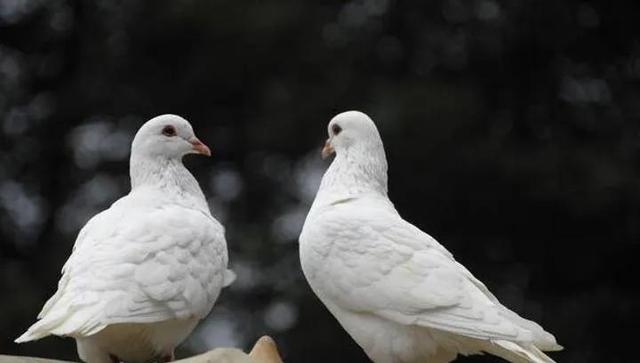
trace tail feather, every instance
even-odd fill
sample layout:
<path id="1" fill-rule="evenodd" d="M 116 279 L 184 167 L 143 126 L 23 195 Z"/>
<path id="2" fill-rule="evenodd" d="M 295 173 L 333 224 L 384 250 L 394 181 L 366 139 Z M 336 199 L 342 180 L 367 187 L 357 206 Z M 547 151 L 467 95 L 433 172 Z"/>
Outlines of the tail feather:
<path id="1" fill-rule="evenodd" d="M 85 336 L 92 335 L 103 329 L 106 326 L 94 318 L 98 315 L 95 310 L 88 310 L 80 312 L 76 311 L 71 311 L 66 308 L 60 308 L 52 307 L 42 319 L 33 324 L 27 331 L 15 340 L 16 344 L 40 339 L 50 335 L 67 336 L 74 336 L 78 334 Z"/>
<path id="2" fill-rule="evenodd" d="M 19 343 L 36 340 L 43 338 L 49 335 L 65 335 L 63 334 L 59 334 L 60 331 L 65 329 L 69 322 L 68 319 L 67 309 L 50 309 L 48 313 L 30 327 L 27 331 L 15 340 L 16 343 Z"/>
<path id="3" fill-rule="evenodd" d="M 558 344 L 554 335 L 546 331 L 536 322 L 523 318 L 514 312 L 501 305 L 502 309 L 502 315 L 521 327 L 529 331 L 533 334 L 533 345 L 543 351 L 558 351 L 564 348 Z"/>
<path id="4" fill-rule="evenodd" d="M 513 363 L 555 363 L 555 361 L 545 354 L 538 348 L 532 344 L 517 343 L 515 342 L 504 340 L 491 340 L 489 346 L 485 348 L 486 352 L 496 355 Z"/>
<path id="5" fill-rule="evenodd" d="M 50 322 L 44 320 L 40 320 L 31 326 L 28 330 L 15 340 L 16 343 L 22 343 L 30 341 L 38 340 L 47 336 L 51 335 L 50 328 Z"/>

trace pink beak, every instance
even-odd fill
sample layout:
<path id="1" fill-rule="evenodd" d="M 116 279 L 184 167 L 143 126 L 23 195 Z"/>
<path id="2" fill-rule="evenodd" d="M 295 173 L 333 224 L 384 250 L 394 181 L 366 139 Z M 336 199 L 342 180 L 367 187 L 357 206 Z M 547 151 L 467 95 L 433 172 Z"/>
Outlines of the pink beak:
<path id="1" fill-rule="evenodd" d="M 335 152 L 335 151 L 332 145 L 331 147 L 330 140 L 327 140 L 325 143 L 324 147 L 322 149 L 321 154 L 323 159 L 325 159 Z"/>
<path id="2" fill-rule="evenodd" d="M 203 143 L 198 139 L 198 138 L 194 137 L 188 141 L 193 145 L 193 149 L 196 153 L 208 156 L 211 156 L 211 152 L 210 148 Z"/>

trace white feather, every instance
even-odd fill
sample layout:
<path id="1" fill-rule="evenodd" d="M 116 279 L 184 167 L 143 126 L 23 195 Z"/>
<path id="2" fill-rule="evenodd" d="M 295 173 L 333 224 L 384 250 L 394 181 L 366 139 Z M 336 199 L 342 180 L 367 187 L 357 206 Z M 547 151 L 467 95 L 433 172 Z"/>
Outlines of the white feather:
<path id="1" fill-rule="evenodd" d="M 39 339 L 48 335 L 70 336 L 77 339 L 79 353 L 84 360 L 97 361 L 111 354 L 128 361 L 146 361 L 160 354 L 170 354 L 175 346 L 185 338 L 199 320 L 209 313 L 222 288 L 230 283 L 227 252 L 223 228 L 211 215 L 201 190 L 193 177 L 182 164 L 181 158 L 190 144 L 177 139 L 182 131 L 186 137 L 194 137 L 190 125 L 184 120 L 175 116 L 162 116 L 146 123 L 135 138 L 131 161 L 132 191 L 108 209 L 93 217 L 80 232 L 70 256 L 63 268 L 57 292 L 47 302 L 38 316 L 39 320 L 15 341 L 22 342 Z M 160 133 L 167 124 L 176 126 L 178 135 L 170 138 Z M 136 333 L 143 334 L 139 339 L 149 343 L 133 345 Z M 138 346 L 140 350 L 132 353 L 131 346 Z M 127 339 L 113 338 L 118 335 L 130 337 Z M 168 143 L 158 148 L 157 143 Z"/>
<path id="2" fill-rule="evenodd" d="M 362 113 L 348 112 L 336 116 L 329 125 L 329 145 L 334 147 L 337 155 L 324 177 L 315 200 L 305 222 L 300 238 L 300 257 L 304 273 L 313 290 L 343 326 L 375 362 L 398 362 L 451 361 L 458 354 L 492 353 L 513 361 L 552 362 L 540 349 L 550 350 L 559 349 L 554 337 L 534 322 L 522 318 L 499 303 L 493 294 L 434 239 L 400 217 L 387 196 L 387 166 L 381 139 L 372 121 Z M 337 135 L 333 130 L 336 123 L 341 131 Z"/>

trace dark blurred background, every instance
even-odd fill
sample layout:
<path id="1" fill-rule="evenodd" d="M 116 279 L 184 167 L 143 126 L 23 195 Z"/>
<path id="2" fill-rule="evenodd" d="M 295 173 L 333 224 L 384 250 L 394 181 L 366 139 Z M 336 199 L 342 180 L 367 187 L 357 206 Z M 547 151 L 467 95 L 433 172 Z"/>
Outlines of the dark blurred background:
<path id="1" fill-rule="evenodd" d="M 247 349 L 263 333 L 275 337 L 287 362 L 367 362 L 366 357 L 309 290 L 299 267 L 297 237 L 326 165 L 318 156 L 326 134 L 326 123 L 338 112 L 355 108 L 369 114 L 377 123 L 386 145 L 390 166 L 390 196 L 403 216 L 438 239 L 508 306 L 552 331 L 567 350 L 551 355 L 560 362 L 635 362 L 633 338 L 637 338 L 638 306 L 640 187 L 640 3 L 636 1 L 473 0 L 397 1 L 392 0 L 304 1 L 110 0 L 82 1 L 49 0 L 0 0 L 0 353 L 77 359 L 73 339 L 50 338 L 20 346 L 11 342 L 32 323 L 45 300 L 55 291 L 60 269 L 69 254 L 78 231 L 89 218 L 129 191 L 128 154 L 132 135 L 145 120 L 162 113 L 178 113 L 192 122 L 199 137 L 214 149 L 214 159 L 189 157 L 186 161 L 210 199 L 214 214 L 226 225 L 232 268 L 239 274 L 236 284 L 224 291 L 212 313 L 181 348 L 180 357 L 223 345 Z M 473 357 L 460 362 L 495 362 L 497 358 Z"/>

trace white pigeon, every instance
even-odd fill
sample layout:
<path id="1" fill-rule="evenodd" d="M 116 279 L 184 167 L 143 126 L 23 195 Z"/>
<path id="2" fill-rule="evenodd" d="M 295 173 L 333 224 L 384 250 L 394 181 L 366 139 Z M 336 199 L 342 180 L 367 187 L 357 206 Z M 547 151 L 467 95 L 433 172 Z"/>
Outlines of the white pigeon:
<path id="1" fill-rule="evenodd" d="M 387 196 L 387 164 L 382 141 L 374 122 L 362 112 L 350 111 L 335 116 L 328 125 L 329 138 L 323 150 L 324 157 L 335 152 L 336 156 L 325 174 L 300 236 L 300 255 L 303 271 L 312 289 L 344 328 L 375 363 L 430 363 L 451 362 L 459 354 L 467 355 L 488 352 L 513 362 L 554 362 L 541 351 L 561 349 L 554 337 L 534 322 L 522 318 L 499 303 L 492 293 L 433 238 L 403 219 Z"/>
<path id="2" fill-rule="evenodd" d="M 223 226 L 213 218 L 197 181 L 181 162 L 184 155 L 194 153 L 210 156 L 210 149 L 196 138 L 190 123 L 177 115 L 161 115 L 146 122 L 137 133 L 132 144 L 130 163 L 131 191 L 106 210 L 93 217 L 79 233 L 71 255 L 63 268 L 57 291 L 46 303 L 38 316 L 39 320 L 17 339 L 18 343 L 39 339 L 48 335 L 69 336 L 76 339 L 78 354 L 83 361 L 91 363 L 170 361 L 174 359 L 174 348 L 188 336 L 199 321 L 210 312 L 222 288 L 232 282 L 234 275 L 227 267 L 228 258 Z"/>

